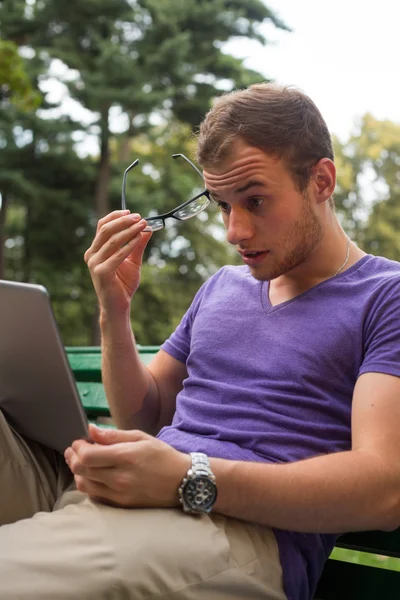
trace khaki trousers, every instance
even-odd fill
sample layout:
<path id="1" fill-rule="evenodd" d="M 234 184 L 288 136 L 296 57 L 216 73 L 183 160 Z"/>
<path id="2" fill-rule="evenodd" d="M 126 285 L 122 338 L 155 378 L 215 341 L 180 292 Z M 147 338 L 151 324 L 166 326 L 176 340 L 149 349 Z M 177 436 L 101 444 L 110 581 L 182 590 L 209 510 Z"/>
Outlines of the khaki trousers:
<path id="1" fill-rule="evenodd" d="M 218 515 L 189 516 L 177 509 L 119 509 L 93 502 L 85 495 L 72 489 L 65 491 L 73 479 L 61 456 L 33 442 L 24 440 L 10 428 L 0 410 L 0 600 L 151 600 L 233 600 L 286 600 L 282 585 L 282 574 L 275 537 L 269 528 L 256 526 Z"/>

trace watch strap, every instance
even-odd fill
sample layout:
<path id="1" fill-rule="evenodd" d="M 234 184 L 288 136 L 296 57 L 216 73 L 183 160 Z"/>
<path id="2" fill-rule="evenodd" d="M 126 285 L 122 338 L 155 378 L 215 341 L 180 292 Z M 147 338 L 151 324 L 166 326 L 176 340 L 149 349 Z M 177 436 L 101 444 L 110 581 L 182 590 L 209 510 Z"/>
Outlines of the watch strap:
<path id="1" fill-rule="evenodd" d="M 202 512 L 210 512 L 212 506 L 202 509 L 198 508 L 194 510 L 186 500 L 185 495 L 185 486 L 191 480 L 195 480 L 199 477 L 206 477 L 214 487 L 216 491 L 216 479 L 211 469 L 210 463 L 207 455 L 199 452 L 192 452 L 190 453 L 192 464 L 181 484 L 178 491 L 179 493 L 179 499 L 183 509 L 186 513 L 198 514 Z"/>
<path id="2" fill-rule="evenodd" d="M 214 476 L 211 470 L 209 459 L 207 455 L 203 453 L 195 452 L 191 452 L 190 455 L 192 460 L 192 464 L 191 469 L 195 475 L 205 475 L 213 478 Z"/>

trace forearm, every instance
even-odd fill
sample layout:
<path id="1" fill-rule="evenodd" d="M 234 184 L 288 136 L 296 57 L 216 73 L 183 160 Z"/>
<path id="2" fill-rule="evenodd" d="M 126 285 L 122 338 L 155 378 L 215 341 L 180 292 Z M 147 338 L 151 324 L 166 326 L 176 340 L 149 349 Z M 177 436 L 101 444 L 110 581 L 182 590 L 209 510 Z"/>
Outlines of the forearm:
<path id="1" fill-rule="evenodd" d="M 400 509 L 398 472 L 393 472 L 372 454 L 360 451 L 350 451 L 316 457 L 293 463 L 279 464 L 251 463 L 211 459 L 211 466 L 217 478 L 218 497 L 214 510 L 226 515 L 282 529 L 304 532 L 339 533 L 352 530 L 391 529 L 400 525 Z"/>
<path id="2" fill-rule="evenodd" d="M 101 314 L 100 319 L 102 354 L 102 379 L 113 419 L 117 426 L 122 429 L 139 429 L 152 433 L 156 431 L 160 413 L 157 388 L 151 375 L 140 359 L 131 327 L 129 314 L 119 319 L 108 319 L 105 314 Z"/>

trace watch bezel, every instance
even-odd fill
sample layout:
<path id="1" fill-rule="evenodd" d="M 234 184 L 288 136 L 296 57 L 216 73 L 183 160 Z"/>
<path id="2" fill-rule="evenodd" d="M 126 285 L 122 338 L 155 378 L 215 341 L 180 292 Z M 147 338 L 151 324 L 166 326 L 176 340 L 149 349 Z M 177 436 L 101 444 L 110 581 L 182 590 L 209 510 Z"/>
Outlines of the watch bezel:
<path id="1" fill-rule="evenodd" d="M 216 483 L 209 475 L 199 474 L 189 478 L 183 483 L 181 495 L 185 507 L 192 512 L 199 513 L 206 512 L 204 513 L 209 513 L 214 505 L 218 495 Z M 199 481 L 204 481 L 212 490 L 212 496 L 204 503 L 200 505 L 191 501 L 189 493 L 191 487 L 199 483 Z"/>

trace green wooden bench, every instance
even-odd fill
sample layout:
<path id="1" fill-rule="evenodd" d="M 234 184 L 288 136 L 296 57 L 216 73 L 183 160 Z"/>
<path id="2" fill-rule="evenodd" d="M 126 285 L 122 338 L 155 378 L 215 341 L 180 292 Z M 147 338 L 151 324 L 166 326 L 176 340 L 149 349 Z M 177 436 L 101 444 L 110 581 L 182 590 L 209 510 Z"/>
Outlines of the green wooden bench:
<path id="1" fill-rule="evenodd" d="M 400 600 L 400 528 L 393 532 L 372 531 L 346 534 L 340 537 L 325 567 L 316 592 L 315 599 L 322 600 Z M 79 393 L 88 418 L 93 421 L 110 417 L 107 401 L 101 381 L 101 355 L 100 348 L 92 347 L 66 347 L 67 355 L 77 382 Z M 139 352 L 144 364 L 148 364 L 159 348 L 155 346 L 141 346 Z"/>

